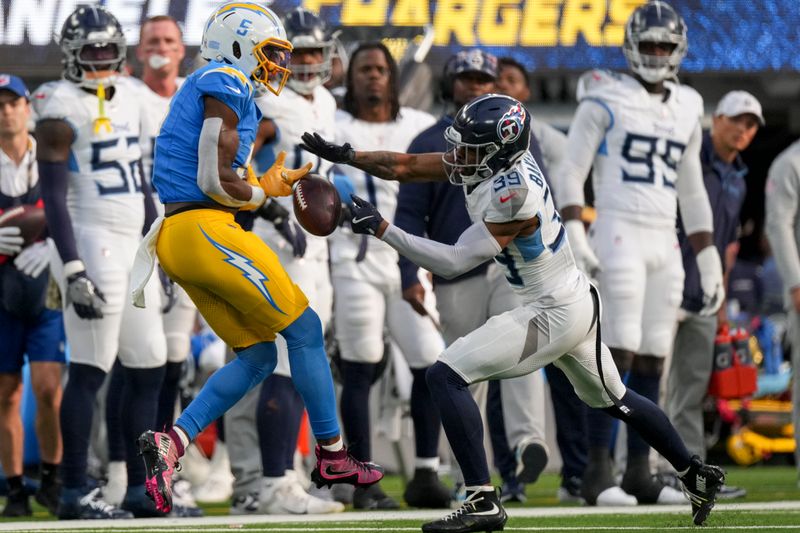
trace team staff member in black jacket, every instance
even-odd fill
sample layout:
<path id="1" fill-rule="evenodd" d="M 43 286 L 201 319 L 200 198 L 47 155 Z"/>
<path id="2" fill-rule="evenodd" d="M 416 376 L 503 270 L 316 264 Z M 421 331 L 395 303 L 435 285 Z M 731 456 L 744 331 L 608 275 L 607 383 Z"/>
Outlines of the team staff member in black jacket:
<path id="1" fill-rule="evenodd" d="M 517 453 L 516 461 L 507 451 L 495 447 L 496 462 L 505 482 L 503 494 L 518 499 L 524 499 L 524 493 L 518 483 L 534 483 L 547 463 L 548 453 L 544 438 L 544 386 L 541 372 L 501 382 L 501 395 L 508 443 Z M 517 297 L 505 281 L 501 272 L 494 263 L 486 263 L 451 281 L 433 276 L 434 289 L 445 341 L 448 345 L 482 325 L 488 318 L 518 306 Z M 447 182 L 400 184 L 395 224 L 410 233 L 452 245 L 471 223 L 466 208 L 462 189 Z M 450 106 L 446 115 L 412 141 L 408 153 L 440 152 L 445 150 L 444 130 L 453 123 L 452 112 L 475 98 L 494 91 L 498 65 L 495 56 L 475 49 L 462 51 L 450 58 L 445 68 L 441 95 Z M 417 266 L 400 255 L 401 278 L 404 298 L 421 314 L 427 313 L 423 305 L 424 290 L 417 278 Z M 537 161 L 541 161 L 541 152 L 535 138 L 531 135 L 531 149 Z M 486 388 L 479 385 L 475 392 L 480 406 L 484 403 Z"/>

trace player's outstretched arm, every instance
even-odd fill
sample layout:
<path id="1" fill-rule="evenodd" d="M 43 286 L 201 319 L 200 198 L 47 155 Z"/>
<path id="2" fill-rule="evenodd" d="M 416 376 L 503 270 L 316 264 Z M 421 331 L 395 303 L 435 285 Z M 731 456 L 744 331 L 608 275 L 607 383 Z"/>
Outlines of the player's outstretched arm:
<path id="1" fill-rule="evenodd" d="M 355 151 L 349 143 L 339 145 L 327 141 L 317 133 L 305 132 L 302 137 L 301 147 L 307 151 L 334 163 L 351 165 L 381 179 L 402 182 L 435 181 L 447 181 L 447 177 L 442 159 L 442 153 L 410 154 L 387 151 Z"/>
<path id="2" fill-rule="evenodd" d="M 352 196 L 353 204 L 351 208 L 351 225 L 354 232 L 374 235 L 381 239 L 417 265 L 449 280 L 469 271 L 497 255 L 520 233 L 529 234 L 538 227 L 538 218 L 533 218 L 528 220 L 503 223 L 491 223 L 485 222 L 473 224 L 463 232 L 455 244 L 448 245 L 410 234 L 384 220 L 375 207 L 368 202 L 356 196 Z"/>

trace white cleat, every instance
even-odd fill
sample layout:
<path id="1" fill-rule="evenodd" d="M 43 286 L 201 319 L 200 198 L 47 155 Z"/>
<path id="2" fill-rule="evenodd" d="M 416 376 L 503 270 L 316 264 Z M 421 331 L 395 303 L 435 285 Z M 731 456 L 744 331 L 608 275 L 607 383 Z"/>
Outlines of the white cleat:
<path id="1" fill-rule="evenodd" d="M 669 486 L 664 486 L 660 492 L 656 503 L 660 505 L 673 505 L 688 504 L 689 502 L 684 493 Z"/>
<path id="2" fill-rule="evenodd" d="M 274 481 L 266 482 L 262 488 L 259 498 L 262 505 L 261 511 L 267 514 L 326 514 L 344 512 L 344 505 L 338 502 L 320 499 L 307 493 L 293 476 L 285 476 Z"/>
<path id="3" fill-rule="evenodd" d="M 233 493 L 233 484 L 234 478 L 231 472 L 229 457 L 225 445 L 220 442 L 216 442 L 215 449 L 210 464 L 210 471 L 208 477 L 202 485 L 194 487 L 193 494 L 197 501 L 213 503 L 220 503 L 228 501 L 231 497 Z"/>
<path id="4" fill-rule="evenodd" d="M 102 489 L 103 499 L 112 506 L 119 507 L 123 500 L 127 490 L 127 470 L 125 461 L 113 461 L 108 463 L 108 480 L 106 484 Z"/>
<path id="5" fill-rule="evenodd" d="M 602 491 L 598 496 L 596 501 L 596 505 L 605 507 L 612 506 L 636 506 L 638 502 L 637 498 L 627 493 L 618 486 L 612 486 Z"/>

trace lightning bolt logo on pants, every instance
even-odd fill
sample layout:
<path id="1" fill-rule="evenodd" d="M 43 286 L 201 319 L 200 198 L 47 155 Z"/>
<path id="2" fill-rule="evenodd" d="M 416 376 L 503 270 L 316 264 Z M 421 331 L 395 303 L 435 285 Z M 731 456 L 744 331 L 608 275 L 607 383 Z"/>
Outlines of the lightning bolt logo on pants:
<path id="1" fill-rule="evenodd" d="M 223 261 L 237 268 L 248 281 L 253 284 L 275 310 L 282 314 L 286 314 L 277 305 L 266 287 L 266 283 L 268 279 L 266 275 L 253 265 L 251 260 L 244 256 L 216 242 L 200 227 L 201 232 L 213 246 L 225 254 L 228 258 Z"/>

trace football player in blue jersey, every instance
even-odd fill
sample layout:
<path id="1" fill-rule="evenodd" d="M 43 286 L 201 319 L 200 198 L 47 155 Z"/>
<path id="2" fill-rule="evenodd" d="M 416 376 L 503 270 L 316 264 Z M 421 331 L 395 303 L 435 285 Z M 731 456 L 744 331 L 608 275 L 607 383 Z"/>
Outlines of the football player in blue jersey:
<path id="1" fill-rule="evenodd" d="M 165 216 L 154 223 L 139 250 L 133 295 L 137 305 L 145 305 L 142 291 L 157 255 L 164 272 L 185 289 L 211 327 L 238 354 L 236 358 L 214 374 L 168 433 L 147 431 L 137 441 L 147 469 L 146 489 L 160 510 L 169 511 L 172 505 L 171 479 L 184 449 L 204 427 L 215 420 L 274 370 L 277 362 L 276 335 L 280 334 L 286 341 L 294 384 L 306 404 L 312 429 L 317 440 L 317 465 L 311 476 L 318 486 L 339 483 L 369 486 L 384 476 L 379 466 L 354 460 L 343 446 L 336 414 L 336 401 L 319 318 L 300 289 L 290 278 L 271 249 L 258 236 L 244 230 L 233 220 L 236 211 L 258 209 L 268 197 L 290 195 L 293 183 L 309 171 L 310 163 L 297 170 L 285 169 L 283 151 L 266 173 L 259 177 L 248 167 L 261 114 L 253 101 L 256 96 L 269 91 L 278 96 L 289 77 L 290 43 L 281 22 L 272 11 L 255 3 L 235 2 L 216 7 L 205 26 L 200 52 L 210 63 L 189 76 L 176 94 L 155 144 L 153 183 L 165 208 Z"/>

